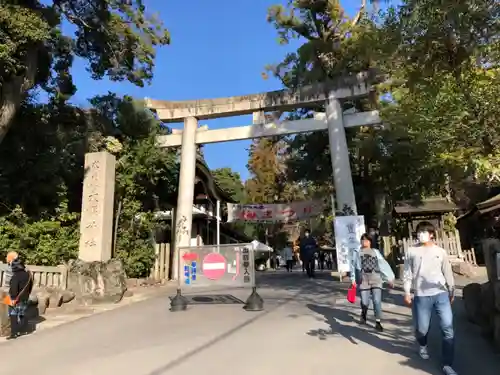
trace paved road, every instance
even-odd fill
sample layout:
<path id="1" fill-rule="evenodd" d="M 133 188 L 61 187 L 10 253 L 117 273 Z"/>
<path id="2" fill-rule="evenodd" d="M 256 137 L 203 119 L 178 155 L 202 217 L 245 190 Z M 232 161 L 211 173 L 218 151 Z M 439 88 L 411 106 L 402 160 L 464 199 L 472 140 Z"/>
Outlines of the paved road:
<path id="1" fill-rule="evenodd" d="M 153 299 L 84 319 L 12 341 L 0 344 L 0 352 L 3 358 L 0 374 L 33 373 L 40 375 L 101 375 L 120 374 L 124 375 L 213 374 L 263 375 L 281 373 L 315 375 L 338 373 L 368 373 L 372 375 L 387 375 L 440 374 L 439 367 L 432 361 L 425 363 L 415 356 L 408 309 L 397 305 L 402 301 L 399 292 L 388 292 L 384 306 L 386 331 L 378 335 L 372 328 L 358 327 L 358 309 L 345 303 L 345 291 L 326 274 L 313 281 L 304 279 L 300 272 L 289 274 L 279 272 L 260 276 L 261 292 L 266 301 L 266 311 L 261 313 L 244 312 L 239 305 L 197 305 L 182 313 L 169 313 L 167 296 Z M 457 303 L 458 347 L 457 369 L 460 375 L 498 375 L 500 360 L 477 334 L 477 329 L 463 320 L 460 303 Z M 438 358 L 438 341 L 432 346 L 432 353 Z M 236 297 L 245 298 L 241 291 L 229 291 Z"/>

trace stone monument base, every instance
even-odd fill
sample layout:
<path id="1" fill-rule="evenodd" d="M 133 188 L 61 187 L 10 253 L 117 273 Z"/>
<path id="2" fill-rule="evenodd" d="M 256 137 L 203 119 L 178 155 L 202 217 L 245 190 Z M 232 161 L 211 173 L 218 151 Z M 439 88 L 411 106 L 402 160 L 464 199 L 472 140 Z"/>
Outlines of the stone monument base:
<path id="1" fill-rule="evenodd" d="M 8 306 L 3 304 L 4 303 L 0 303 L 0 337 L 5 337 L 10 336 L 11 332 L 10 319 L 8 315 Z M 7 292 L 2 290 L 0 290 L 0 297 L 2 301 L 5 296 L 6 296 Z"/>
<path id="2" fill-rule="evenodd" d="M 482 241 L 482 247 L 485 259 L 485 264 L 487 269 L 488 279 L 487 283 L 480 284 L 472 283 L 463 288 L 463 295 L 466 313 L 469 320 L 477 324 L 481 327 L 483 335 L 494 342 L 497 349 L 500 350 L 500 274 L 499 276 L 496 262 L 497 256 L 500 252 L 500 240 L 496 238 L 490 238 Z"/>
<path id="3" fill-rule="evenodd" d="M 122 300 L 127 289 L 126 282 L 126 275 L 121 261 L 114 259 L 104 262 L 86 262 L 82 260 L 71 261 L 68 265 L 68 284 L 67 289 L 71 291 L 75 294 L 75 302 L 84 305 L 104 303 L 117 303 Z"/>

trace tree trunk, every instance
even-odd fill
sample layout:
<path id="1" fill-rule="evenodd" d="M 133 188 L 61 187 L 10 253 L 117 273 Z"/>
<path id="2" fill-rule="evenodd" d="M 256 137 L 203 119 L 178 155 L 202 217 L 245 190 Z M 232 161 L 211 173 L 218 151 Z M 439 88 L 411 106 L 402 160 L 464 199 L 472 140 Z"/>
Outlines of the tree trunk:
<path id="1" fill-rule="evenodd" d="M 28 49 L 27 55 L 25 60 L 26 68 L 25 74 L 20 76 L 15 76 L 3 83 L 0 88 L 0 143 L 2 142 L 7 133 L 27 91 L 34 86 L 37 70 L 38 52 L 36 48 Z"/>

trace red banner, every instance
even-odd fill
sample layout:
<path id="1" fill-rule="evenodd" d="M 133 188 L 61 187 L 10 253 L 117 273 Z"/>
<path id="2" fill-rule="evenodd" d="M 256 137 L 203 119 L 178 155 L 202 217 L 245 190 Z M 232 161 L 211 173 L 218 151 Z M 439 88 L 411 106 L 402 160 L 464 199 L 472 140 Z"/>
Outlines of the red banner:
<path id="1" fill-rule="evenodd" d="M 285 204 L 228 204 L 228 222 L 238 221 L 261 222 L 287 222 L 305 220 L 320 215 L 323 211 L 323 202 L 320 200 L 310 200 L 312 201 L 293 202 Z"/>

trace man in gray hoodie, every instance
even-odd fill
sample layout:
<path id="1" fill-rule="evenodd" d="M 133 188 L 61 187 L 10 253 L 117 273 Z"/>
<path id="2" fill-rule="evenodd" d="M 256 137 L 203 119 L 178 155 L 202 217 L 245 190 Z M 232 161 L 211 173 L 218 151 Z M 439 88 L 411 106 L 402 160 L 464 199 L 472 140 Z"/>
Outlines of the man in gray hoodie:
<path id="1" fill-rule="evenodd" d="M 432 312 L 435 311 L 440 321 L 440 326 L 442 333 L 442 370 L 447 375 L 457 375 L 452 367 L 454 354 L 454 339 L 453 316 L 451 304 L 454 299 L 455 286 L 453 274 L 446 250 L 434 244 L 435 232 L 434 226 L 428 222 L 421 222 L 417 227 L 417 236 L 420 243 L 416 246 L 409 248 L 405 257 L 404 276 L 404 289 L 405 295 L 404 300 L 407 305 L 412 307 L 412 312 L 416 333 L 416 339 L 420 346 L 419 353 L 420 357 L 425 360 L 429 359 L 427 344 L 428 334 Z M 410 294 L 413 290 L 413 300 Z"/>

